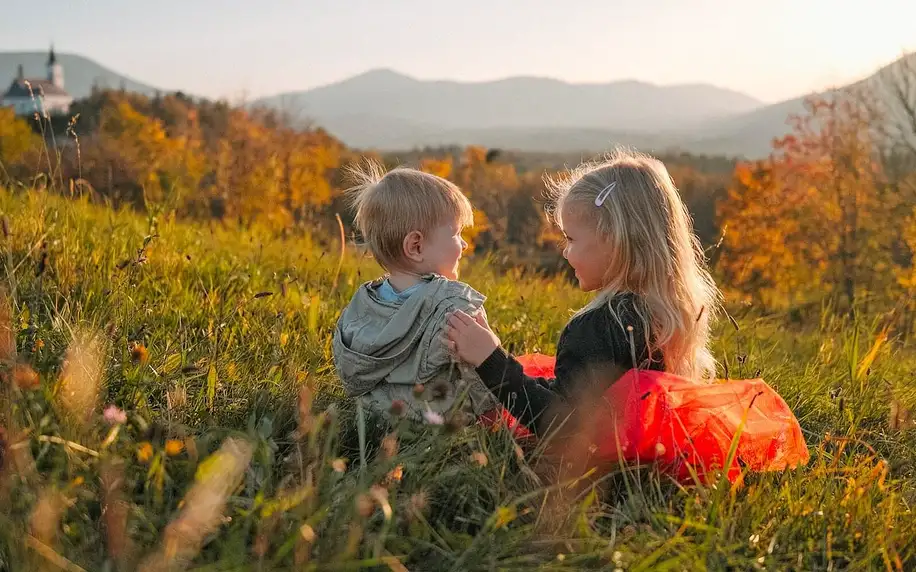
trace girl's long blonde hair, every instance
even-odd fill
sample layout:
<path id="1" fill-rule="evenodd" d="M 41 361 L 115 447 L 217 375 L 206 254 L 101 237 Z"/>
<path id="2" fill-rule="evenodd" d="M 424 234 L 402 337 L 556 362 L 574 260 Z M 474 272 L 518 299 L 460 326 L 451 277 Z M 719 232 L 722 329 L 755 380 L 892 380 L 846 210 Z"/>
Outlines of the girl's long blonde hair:
<path id="1" fill-rule="evenodd" d="M 693 230 L 692 220 L 664 164 L 658 160 L 640 153 L 618 150 L 601 162 L 587 163 L 548 182 L 552 198 L 554 217 L 562 227 L 562 214 L 573 214 L 582 221 L 594 221 L 599 236 L 608 247 L 611 260 L 602 290 L 580 313 L 608 304 L 617 294 L 631 292 L 639 297 L 641 307 L 637 308 L 646 331 L 650 357 L 657 350 L 662 352 L 666 371 L 693 378 L 711 378 L 715 376 L 715 361 L 708 347 L 710 326 L 720 307 L 721 295 L 706 267 L 705 255 Z M 616 310 L 611 303 L 611 313 L 617 317 Z M 606 195 L 602 203 L 598 194 Z"/>

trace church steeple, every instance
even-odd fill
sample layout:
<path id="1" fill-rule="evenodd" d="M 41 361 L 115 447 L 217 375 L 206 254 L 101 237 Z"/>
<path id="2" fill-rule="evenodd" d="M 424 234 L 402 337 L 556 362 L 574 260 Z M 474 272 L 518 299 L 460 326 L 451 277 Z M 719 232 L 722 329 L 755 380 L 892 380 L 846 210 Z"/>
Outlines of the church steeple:
<path id="1" fill-rule="evenodd" d="M 56 54 L 52 43 L 50 50 L 47 64 L 48 80 L 50 81 L 56 86 L 63 89 L 64 83 L 63 70 L 61 64 L 57 62 Z"/>

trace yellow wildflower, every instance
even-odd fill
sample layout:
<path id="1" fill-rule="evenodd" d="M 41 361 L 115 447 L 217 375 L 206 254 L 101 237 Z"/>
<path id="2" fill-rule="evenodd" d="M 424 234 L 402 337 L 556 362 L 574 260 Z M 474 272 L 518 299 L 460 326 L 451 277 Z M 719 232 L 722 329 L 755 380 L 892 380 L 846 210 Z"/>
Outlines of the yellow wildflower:
<path id="1" fill-rule="evenodd" d="M 145 463 L 151 459 L 153 454 L 153 450 L 152 445 L 148 442 L 143 442 L 138 446 L 137 456 L 139 461 Z"/>
<path id="2" fill-rule="evenodd" d="M 171 456 L 175 456 L 181 453 L 184 449 L 184 443 L 180 440 L 174 439 L 170 439 L 166 441 L 165 448 L 166 455 Z"/>

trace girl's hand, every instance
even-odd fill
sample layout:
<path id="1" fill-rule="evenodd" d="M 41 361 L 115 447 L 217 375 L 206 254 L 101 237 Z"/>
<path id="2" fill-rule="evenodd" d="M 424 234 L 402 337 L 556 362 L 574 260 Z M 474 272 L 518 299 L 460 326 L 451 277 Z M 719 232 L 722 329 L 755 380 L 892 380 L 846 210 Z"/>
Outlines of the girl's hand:
<path id="1" fill-rule="evenodd" d="M 448 317 L 447 337 L 448 341 L 448 346 L 453 355 L 475 367 L 479 367 L 500 345 L 500 340 L 491 330 L 486 320 L 486 316 L 481 312 L 477 314 L 476 320 L 461 310 L 457 310 Z"/>

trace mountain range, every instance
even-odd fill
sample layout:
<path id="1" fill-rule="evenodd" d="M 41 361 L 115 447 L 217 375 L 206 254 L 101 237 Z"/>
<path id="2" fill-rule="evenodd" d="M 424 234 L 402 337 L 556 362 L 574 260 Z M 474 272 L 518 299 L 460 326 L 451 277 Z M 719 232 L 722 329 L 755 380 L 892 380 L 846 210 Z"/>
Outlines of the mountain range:
<path id="1" fill-rule="evenodd" d="M 350 146 L 388 151 L 439 145 L 478 145 L 523 151 L 596 153 L 622 144 L 656 152 L 679 150 L 697 153 L 758 157 L 768 154 L 772 139 L 788 132 L 788 116 L 803 111 L 803 97 L 768 105 L 748 95 L 717 86 L 701 84 L 662 86 L 631 80 L 606 83 L 577 84 L 539 77 L 516 77 L 484 82 L 466 82 L 416 79 L 389 69 L 379 69 L 314 89 L 264 97 L 251 103 L 285 112 L 294 121 L 321 126 Z M 88 96 L 93 86 L 118 87 L 150 94 L 157 90 L 77 55 L 58 54 L 59 61 L 63 64 L 67 90 L 75 97 Z M 43 77 L 47 54 L 40 52 L 0 53 L 0 83 L 14 78 L 20 62 L 28 75 Z M 872 80 L 905 61 L 914 64 L 916 54 L 910 54 L 862 81 Z"/>

